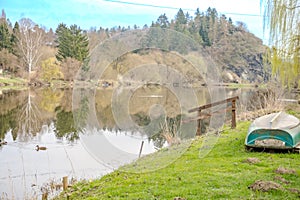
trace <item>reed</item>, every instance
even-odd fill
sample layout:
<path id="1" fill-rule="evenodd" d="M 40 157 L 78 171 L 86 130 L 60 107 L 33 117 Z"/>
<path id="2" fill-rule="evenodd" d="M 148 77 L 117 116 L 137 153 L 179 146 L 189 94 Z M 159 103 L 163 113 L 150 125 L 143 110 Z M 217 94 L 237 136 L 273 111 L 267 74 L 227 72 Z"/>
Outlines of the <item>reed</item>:
<path id="1" fill-rule="evenodd" d="M 272 88 L 271 88 L 261 91 L 256 91 L 245 105 L 240 104 L 239 109 L 238 120 L 242 121 L 251 120 L 252 120 L 258 117 L 272 113 L 277 112 L 284 110 L 285 106 L 284 102 L 279 100 L 283 97 L 284 93 L 283 89 L 277 88 L 278 89 Z"/>
<path id="2" fill-rule="evenodd" d="M 182 143 L 181 142 L 180 137 L 178 135 L 178 125 L 175 120 L 168 120 L 166 118 L 164 122 L 160 124 L 161 130 L 161 134 L 165 139 L 167 141 L 168 145 L 172 146 L 173 145 Z"/>

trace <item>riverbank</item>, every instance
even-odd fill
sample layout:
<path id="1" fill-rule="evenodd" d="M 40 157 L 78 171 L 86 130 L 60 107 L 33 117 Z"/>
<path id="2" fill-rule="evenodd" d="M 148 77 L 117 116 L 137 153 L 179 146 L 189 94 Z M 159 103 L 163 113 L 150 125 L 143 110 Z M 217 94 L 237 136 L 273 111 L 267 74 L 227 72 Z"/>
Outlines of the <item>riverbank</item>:
<path id="1" fill-rule="evenodd" d="M 7 89 L 26 88 L 32 86 L 39 87 L 44 86 L 54 88 L 72 88 L 74 83 L 73 81 L 55 80 L 52 81 L 48 83 L 38 80 L 34 82 L 29 82 L 28 80 L 17 77 L 8 77 L 0 76 L 0 89 L 5 90 L 3 89 Z M 113 85 L 117 86 L 117 83 L 112 83 L 115 81 L 111 80 L 108 80 L 110 81 L 106 81 L 99 83 L 90 82 L 90 81 L 77 82 L 77 86 L 82 87 L 93 87 L 98 85 L 98 87 L 105 88 L 112 88 Z M 226 83 L 221 83 L 223 84 L 219 84 L 213 85 L 217 87 L 234 88 L 264 88 L 266 84 L 254 84 Z M 204 86 L 202 85 L 201 87 L 205 87 L 205 84 Z M 195 86 L 190 86 L 193 87 L 197 87 Z"/>
<path id="2" fill-rule="evenodd" d="M 244 141 L 250 122 L 239 122 L 236 129 L 232 130 L 225 127 L 216 144 L 205 158 L 199 158 L 199 150 L 206 137 L 199 137 L 194 140 L 186 152 L 178 159 L 173 163 L 164 168 L 148 173 L 130 173 L 120 169 L 102 177 L 101 179 L 88 182 L 81 182 L 70 188 L 55 199 L 65 199 L 67 196 L 70 199 L 174 199 L 179 196 L 182 199 L 267 199 L 298 199 L 300 194 L 299 167 L 300 163 L 299 154 L 291 153 L 246 152 L 244 145 Z M 149 165 L 149 161 L 157 154 L 153 154 L 144 157 L 138 161 L 138 166 Z M 135 167 L 137 163 L 126 166 L 127 170 Z M 165 159 L 161 155 L 159 159 Z"/>
<path id="3" fill-rule="evenodd" d="M 16 90 L 25 89 L 27 87 L 28 83 L 28 81 L 24 79 L 15 77 L 6 77 L 0 76 L 0 90 Z"/>

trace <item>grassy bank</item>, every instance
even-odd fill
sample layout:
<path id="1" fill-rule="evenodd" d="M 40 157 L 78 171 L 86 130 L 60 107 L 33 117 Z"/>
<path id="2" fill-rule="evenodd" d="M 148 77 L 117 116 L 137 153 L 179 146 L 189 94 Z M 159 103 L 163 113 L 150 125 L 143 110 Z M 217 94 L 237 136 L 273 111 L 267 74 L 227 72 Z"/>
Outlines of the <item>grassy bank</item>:
<path id="1" fill-rule="evenodd" d="M 28 83 L 28 81 L 24 79 L 15 77 L 4 77 L 0 76 L 0 90 L 21 90 L 26 88 Z"/>
<path id="2" fill-rule="evenodd" d="M 75 185 L 60 195 L 57 199 L 64 199 L 68 196 L 71 199 L 173 199 L 176 197 L 181 197 L 187 199 L 272 199 L 295 199 L 299 198 L 300 180 L 300 163 L 299 154 L 256 152 L 247 152 L 244 147 L 244 141 L 250 122 L 240 122 L 235 130 L 225 129 L 221 134 L 218 141 L 209 154 L 203 158 L 199 158 L 199 150 L 206 137 L 200 137 L 194 140 L 186 152 L 178 159 L 168 166 L 153 172 L 143 173 L 131 173 L 118 170 L 99 179 L 91 182 L 81 182 Z M 269 181 L 279 184 L 279 189 L 265 192 L 251 190 L 248 187 L 258 180 Z M 125 167 L 130 170 L 137 166 L 148 166 L 151 159 L 157 155 L 156 154 L 145 156 L 136 163 Z M 291 170 L 288 173 L 279 174 L 275 172 L 279 167 Z M 157 154 L 167 154 L 169 150 L 165 150 Z M 165 159 L 164 156 L 157 156 L 158 163 L 160 159 Z"/>
<path id="3" fill-rule="evenodd" d="M 0 86 L 11 85 L 23 85 L 27 83 L 27 80 L 21 78 L 13 77 L 15 78 L 9 77 L 4 77 L 0 76 Z"/>

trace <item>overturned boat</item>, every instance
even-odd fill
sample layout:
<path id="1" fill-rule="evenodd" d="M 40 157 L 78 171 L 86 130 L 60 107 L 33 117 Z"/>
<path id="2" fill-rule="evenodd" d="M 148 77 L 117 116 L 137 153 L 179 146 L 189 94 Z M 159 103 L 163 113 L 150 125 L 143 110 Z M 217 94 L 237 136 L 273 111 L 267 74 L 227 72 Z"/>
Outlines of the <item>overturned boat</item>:
<path id="1" fill-rule="evenodd" d="M 300 147 L 300 123 L 299 119 L 292 115 L 290 115 L 284 112 L 280 112 L 278 113 L 274 113 L 263 116 L 256 119 L 253 122 L 250 126 L 248 132 L 245 142 L 246 148 L 282 149 L 291 149 L 299 151 Z"/>

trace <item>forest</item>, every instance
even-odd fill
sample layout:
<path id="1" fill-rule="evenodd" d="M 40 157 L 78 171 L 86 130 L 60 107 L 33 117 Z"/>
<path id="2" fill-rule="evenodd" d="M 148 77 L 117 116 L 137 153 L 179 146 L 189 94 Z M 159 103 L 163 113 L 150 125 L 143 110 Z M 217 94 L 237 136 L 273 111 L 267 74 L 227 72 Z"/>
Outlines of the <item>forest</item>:
<path id="1" fill-rule="evenodd" d="M 75 24 L 68 26 L 64 23 L 60 23 L 55 30 L 38 25 L 30 19 L 24 18 L 12 24 L 3 9 L 0 21 L 0 36 L 1 40 L 0 49 L 0 77 L 19 78 L 26 80 L 26 83 L 32 83 L 47 84 L 57 81 L 72 81 L 83 62 L 88 62 L 89 54 L 94 47 L 105 40 L 123 32 L 138 29 L 146 29 L 152 27 L 175 30 L 188 36 L 194 40 L 204 48 L 214 59 L 219 68 L 222 70 L 222 75 L 224 82 L 245 83 L 261 83 L 269 80 L 270 76 L 270 70 L 264 66 L 263 57 L 267 47 L 263 45 L 261 40 L 247 30 L 247 25 L 241 21 L 234 24 L 232 19 L 228 18 L 224 15 L 219 15 L 216 9 L 210 7 L 205 11 L 197 10 L 193 15 L 185 13 L 180 8 L 174 18 L 170 19 L 165 14 L 161 14 L 156 20 L 152 21 L 151 25 L 145 24 L 142 28 L 136 25 L 125 27 L 117 26 L 110 28 L 96 27 L 92 27 L 88 30 L 82 30 L 79 26 Z"/>

